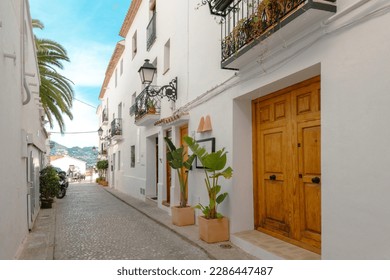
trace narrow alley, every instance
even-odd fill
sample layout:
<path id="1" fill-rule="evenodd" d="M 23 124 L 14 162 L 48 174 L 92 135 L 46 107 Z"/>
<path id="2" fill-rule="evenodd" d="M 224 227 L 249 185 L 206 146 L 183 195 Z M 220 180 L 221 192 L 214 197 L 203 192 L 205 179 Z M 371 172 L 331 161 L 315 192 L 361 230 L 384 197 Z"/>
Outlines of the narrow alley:
<path id="1" fill-rule="evenodd" d="M 231 259 L 255 259 L 254 257 L 244 252 L 229 242 L 222 244 L 208 244 L 199 240 L 197 233 L 197 226 L 181 227 L 173 226 L 170 221 L 170 216 L 150 202 L 150 203 L 135 199 L 109 188 L 104 188 L 94 183 L 74 183 L 69 185 L 66 196 L 62 199 L 57 199 L 52 209 L 41 209 L 40 214 L 22 249 L 19 259 L 38 259 L 75 260 L 123 260 L 127 259 L 140 260 L 168 260 L 179 259 L 184 260 Z"/>
<path id="2" fill-rule="evenodd" d="M 198 248 L 194 247 L 178 236 L 165 228 L 157 224 L 94 184 L 72 184 L 65 199 L 57 200 L 56 230 L 55 241 L 54 259 L 182 259 L 207 259 L 207 255 Z"/>
<path id="3" fill-rule="evenodd" d="M 118 199 L 95 184 L 71 184 L 64 199 L 57 199 L 56 204 L 54 258 L 58 260 L 127 259 L 209 259 L 205 252 L 189 243 L 176 234 L 153 221 Z"/>

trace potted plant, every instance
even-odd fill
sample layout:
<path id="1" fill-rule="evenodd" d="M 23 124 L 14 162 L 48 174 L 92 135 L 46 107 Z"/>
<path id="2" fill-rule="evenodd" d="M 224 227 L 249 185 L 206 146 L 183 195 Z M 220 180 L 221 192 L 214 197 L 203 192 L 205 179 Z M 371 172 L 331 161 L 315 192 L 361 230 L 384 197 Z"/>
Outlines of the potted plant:
<path id="1" fill-rule="evenodd" d="M 180 191 L 180 205 L 171 207 L 172 216 L 172 220 L 173 224 L 180 226 L 191 225 L 195 223 L 195 216 L 194 209 L 187 205 L 188 199 L 187 186 L 188 176 L 188 172 L 191 167 L 193 161 L 196 155 L 187 156 L 187 155 L 183 146 L 177 148 L 168 137 L 164 137 L 165 141 L 167 145 L 167 161 L 170 167 L 176 170 L 179 179 Z"/>
<path id="2" fill-rule="evenodd" d="M 106 172 L 108 168 L 108 161 L 106 160 L 101 160 L 96 163 L 96 167 L 98 170 L 99 177 L 97 183 L 101 184 L 99 185 L 107 186 L 108 184 L 108 182 L 106 180 Z"/>
<path id="3" fill-rule="evenodd" d="M 147 112 L 150 114 L 156 114 L 156 101 L 150 98 L 148 98 L 147 103 Z"/>
<path id="4" fill-rule="evenodd" d="M 209 243 L 219 242 L 229 240 L 229 229 L 228 218 L 225 217 L 217 211 L 217 206 L 224 201 L 228 194 L 227 192 L 221 192 L 222 188 L 218 181 L 220 177 L 224 177 L 226 179 L 231 179 L 233 171 L 231 167 L 226 167 L 227 158 L 225 149 L 223 148 L 215 152 L 207 153 L 205 149 L 198 144 L 194 139 L 185 135 L 184 140 L 188 145 L 188 146 L 197 157 L 204 167 L 205 177 L 205 184 L 208 194 L 209 201 L 207 205 L 198 204 L 195 208 L 202 210 L 203 215 L 198 218 L 200 238 Z"/>
<path id="5" fill-rule="evenodd" d="M 54 200 L 54 198 L 58 195 L 60 188 L 60 179 L 56 170 L 51 166 L 47 166 L 40 171 L 40 192 L 41 208 L 52 208 L 52 204 Z"/>

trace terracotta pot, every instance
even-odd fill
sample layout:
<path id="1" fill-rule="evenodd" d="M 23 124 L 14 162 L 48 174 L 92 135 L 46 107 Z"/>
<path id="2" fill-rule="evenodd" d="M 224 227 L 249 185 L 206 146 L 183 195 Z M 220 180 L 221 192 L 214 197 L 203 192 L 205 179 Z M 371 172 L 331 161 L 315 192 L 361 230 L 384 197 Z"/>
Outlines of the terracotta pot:
<path id="1" fill-rule="evenodd" d="M 173 206 L 172 208 L 171 206 L 172 222 L 173 224 L 178 226 L 182 226 L 191 225 L 195 224 L 195 213 L 193 208 L 189 206 L 187 207 L 182 208 L 178 206 Z"/>
<path id="2" fill-rule="evenodd" d="M 220 219 L 207 219 L 203 216 L 199 216 L 201 217 L 198 217 L 199 229 L 199 233 L 200 239 L 205 241 L 208 243 L 214 243 L 218 242 L 227 241 L 229 240 L 229 222 L 228 218 L 224 217 Z"/>

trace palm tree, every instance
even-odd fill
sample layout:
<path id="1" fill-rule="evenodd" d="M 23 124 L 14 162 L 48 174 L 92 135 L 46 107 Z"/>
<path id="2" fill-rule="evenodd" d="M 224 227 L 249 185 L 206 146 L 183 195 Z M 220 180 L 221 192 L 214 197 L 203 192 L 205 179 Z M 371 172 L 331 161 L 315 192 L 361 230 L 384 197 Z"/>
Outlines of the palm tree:
<path id="1" fill-rule="evenodd" d="M 63 61 L 70 61 L 66 51 L 64 47 L 58 43 L 52 40 L 39 38 L 35 36 L 35 40 L 37 52 L 37 57 L 41 83 L 40 90 L 40 97 L 44 111 L 51 128 L 53 128 L 54 120 L 56 120 L 60 128 L 61 133 L 64 133 L 65 129 L 65 124 L 62 115 L 65 114 L 72 120 L 73 116 L 71 111 L 74 94 L 73 88 L 72 86 L 73 82 L 64 76 L 57 72 L 56 68 L 63 69 Z M 32 24 L 33 28 L 43 29 L 44 27 L 43 23 L 38 20 L 33 19 Z"/>

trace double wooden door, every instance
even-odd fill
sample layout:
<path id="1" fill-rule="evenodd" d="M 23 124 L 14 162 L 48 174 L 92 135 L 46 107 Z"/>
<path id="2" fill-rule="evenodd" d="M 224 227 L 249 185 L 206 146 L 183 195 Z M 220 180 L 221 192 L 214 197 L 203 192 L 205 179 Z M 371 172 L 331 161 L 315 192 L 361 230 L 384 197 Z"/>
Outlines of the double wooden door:
<path id="1" fill-rule="evenodd" d="M 320 113 L 320 78 L 316 77 L 280 91 L 252 101 L 253 117 L 254 168 L 255 220 L 255 225 L 257 229 L 320 254 L 321 244 L 321 136 Z"/>

